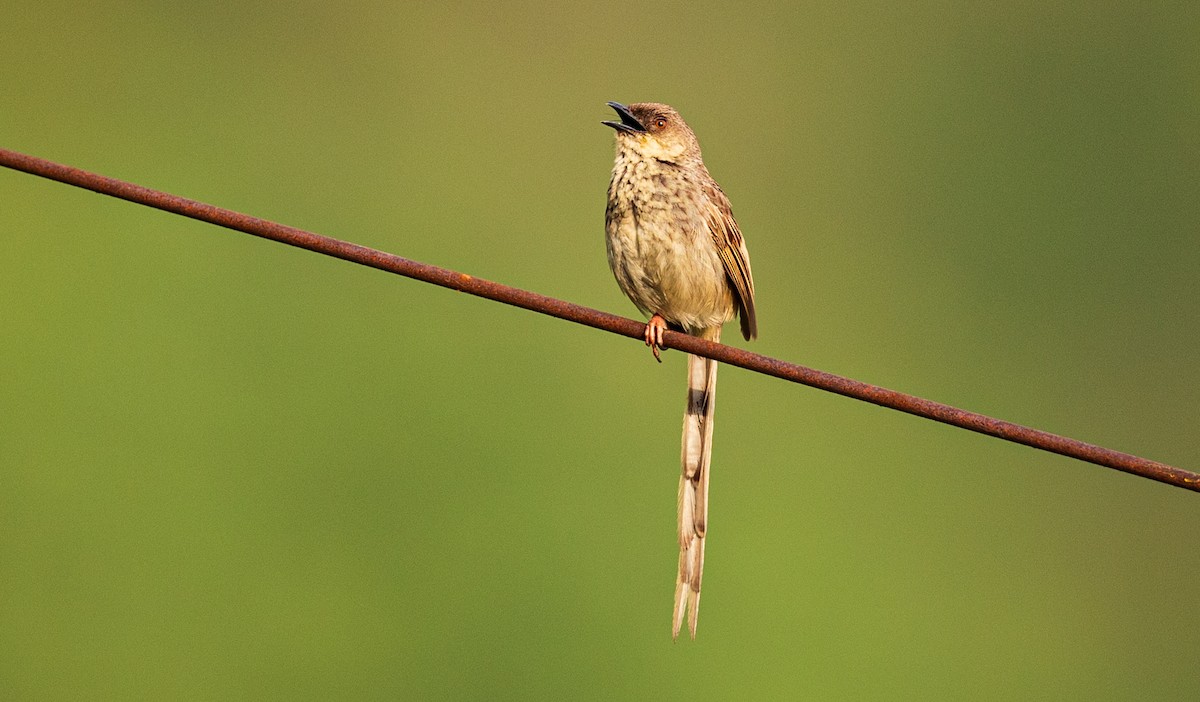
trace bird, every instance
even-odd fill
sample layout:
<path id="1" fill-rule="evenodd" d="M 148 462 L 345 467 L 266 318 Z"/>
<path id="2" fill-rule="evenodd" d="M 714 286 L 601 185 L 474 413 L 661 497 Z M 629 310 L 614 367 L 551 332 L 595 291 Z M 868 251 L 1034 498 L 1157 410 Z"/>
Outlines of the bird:
<path id="1" fill-rule="evenodd" d="M 718 343 L 723 323 L 739 317 L 741 333 L 747 341 L 758 337 L 754 287 L 748 252 L 728 199 L 705 167 L 696 135 L 673 107 L 664 104 L 607 102 L 620 119 L 601 122 L 615 131 L 616 150 L 606 206 L 606 247 L 608 263 L 621 290 L 649 318 L 643 338 L 659 362 L 664 332 L 668 328 Z M 708 501 L 717 365 L 716 361 L 688 354 L 688 392 L 682 432 L 681 469 L 677 504 L 679 556 L 672 620 L 672 638 L 677 641 L 685 615 L 692 640 L 696 634 L 708 520 Z"/>

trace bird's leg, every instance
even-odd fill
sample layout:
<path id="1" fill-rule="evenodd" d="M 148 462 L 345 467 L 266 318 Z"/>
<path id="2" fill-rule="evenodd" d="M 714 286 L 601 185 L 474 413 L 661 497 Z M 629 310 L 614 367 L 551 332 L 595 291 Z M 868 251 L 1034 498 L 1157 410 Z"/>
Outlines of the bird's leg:
<path id="1" fill-rule="evenodd" d="M 644 335 L 646 345 L 650 347 L 656 360 L 661 363 L 660 351 L 663 341 L 663 334 L 667 327 L 666 321 L 661 315 L 656 313 L 650 319 L 647 324 Z"/>

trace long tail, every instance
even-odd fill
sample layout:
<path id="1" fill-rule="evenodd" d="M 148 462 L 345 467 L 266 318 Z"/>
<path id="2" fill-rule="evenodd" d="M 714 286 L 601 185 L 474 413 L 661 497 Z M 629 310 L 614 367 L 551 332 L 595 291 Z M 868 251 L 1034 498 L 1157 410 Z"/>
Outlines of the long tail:
<path id="1" fill-rule="evenodd" d="M 702 357 L 688 355 L 688 396 L 683 425 L 681 460 L 681 474 L 678 497 L 678 533 L 680 552 L 673 618 L 673 639 L 678 637 L 685 612 L 689 612 L 688 621 L 691 637 L 695 639 L 702 577 L 707 516 L 711 451 L 714 417 L 717 362 Z M 720 326 L 699 330 L 695 335 L 713 341 L 719 341 Z"/>

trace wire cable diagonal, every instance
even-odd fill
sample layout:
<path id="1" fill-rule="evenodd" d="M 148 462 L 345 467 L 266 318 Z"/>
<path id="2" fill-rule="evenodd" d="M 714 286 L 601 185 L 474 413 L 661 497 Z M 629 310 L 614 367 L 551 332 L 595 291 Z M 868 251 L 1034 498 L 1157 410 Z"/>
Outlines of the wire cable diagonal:
<path id="1" fill-rule="evenodd" d="M 634 320 L 347 242 L 13 151 L 0 148 L 0 166 L 35 175 L 267 239 L 283 243 L 632 338 L 641 340 L 646 324 Z M 664 347 L 704 356 L 717 361 L 1039 449 L 1067 456 L 1179 487 L 1200 492 L 1200 475 L 1177 467 L 877 386 L 668 330 L 664 336 Z"/>

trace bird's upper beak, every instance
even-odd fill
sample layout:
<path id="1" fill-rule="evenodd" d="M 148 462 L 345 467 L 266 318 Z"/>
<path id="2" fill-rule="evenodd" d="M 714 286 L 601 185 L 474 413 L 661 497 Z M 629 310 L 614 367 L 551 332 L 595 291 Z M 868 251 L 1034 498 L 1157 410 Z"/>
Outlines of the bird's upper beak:
<path id="1" fill-rule="evenodd" d="M 640 122 L 628 109 L 625 105 L 615 102 L 606 103 L 615 110 L 621 120 L 620 122 L 614 121 L 604 121 L 601 123 L 620 131 L 631 133 L 641 133 L 647 130 Z"/>

